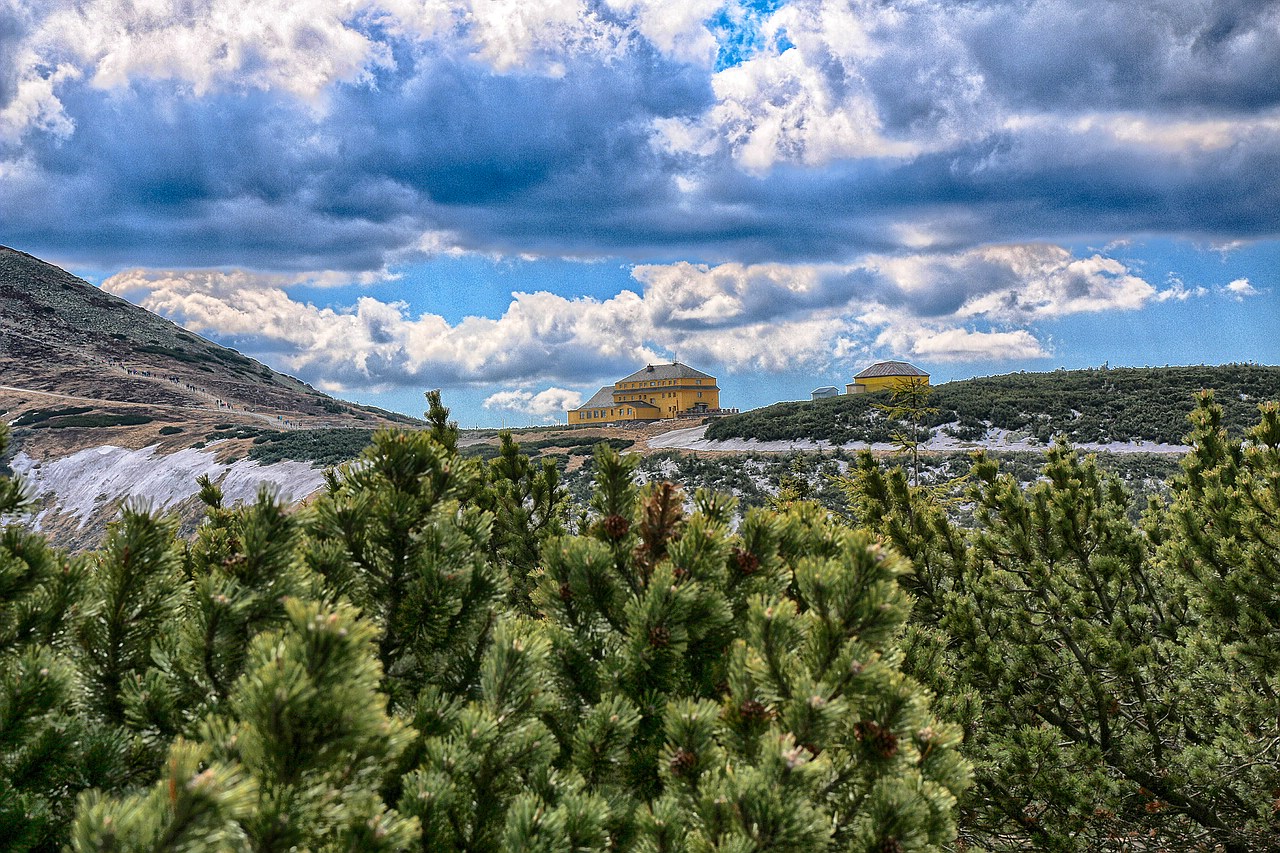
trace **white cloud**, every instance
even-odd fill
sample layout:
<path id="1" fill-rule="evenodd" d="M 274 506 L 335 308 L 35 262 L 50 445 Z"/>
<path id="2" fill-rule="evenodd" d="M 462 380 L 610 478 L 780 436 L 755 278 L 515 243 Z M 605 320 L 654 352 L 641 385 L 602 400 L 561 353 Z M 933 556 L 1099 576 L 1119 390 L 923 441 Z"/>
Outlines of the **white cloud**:
<path id="1" fill-rule="evenodd" d="M 1199 298 L 1208 294 L 1208 289 L 1203 286 L 1192 287 L 1187 285 L 1177 275 L 1170 275 L 1168 286 L 1156 294 L 1155 299 L 1159 302 L 1166 302 L 1172 300 L 1184 302 L 1191 298 Z"/>
<path id="2" fill-rule="evenodd" d="M 291 371 L 331 389 L 431 385 L 513 383 L 485 404 L 540 415 L 566 408 L 568 390 L 556 386 L 534 394 L 528 385 L 541 380 L 589 383 L 648 362 L 674 358 L 736 373 L 776 373 L 826 369 L 853 360 L 891 354 L 936 361 L 1017 360 L 1044 357 L 1048 351 L 1027 324 L 1075 313 L 1135 309 L 1151 301 L 1179 298 L 1173 286 L 1160 293 L 1115 260 L 1096 255 L 1078 259 L 1056 245 L 993 246 L 962 253 L 864 258 L 853 264 L 699 264 L 639 265 L 632 270 L 640 292 L 625 290 L 608 299 L 569 298 L 546 292 L 514 293 L 507 309 L 498 317 L 470 316 L 452 324 L 434 313 L 412 314 L 407 304 L 362 297 L 346 308 L 321 307 L 294 299 L 287 291 L 297 283 L 341 283 L 340 273 L 269 275 L 240 271 L 129 270 L 109 278 L 103 287 L 200 332 L 209 333 L 278 362 Z M 1242 296 L 1247 283 L 1229 285 L 1223 291 Z"/>
<path id="3" fill-rule="evenodd" d="M 580 407 L 583 401 L 581 392 L 552 386 L 537 392 L 521 389 L 504 390 L 491 395 L 484 400 L 483 407 L 487 409 L 511 411 L 538 417 L 548 422 L 554 422 L 562 412 Z"/>
<path id="4" fill-rule="evenodd" d="M 333 85 L 370 83 L 376 71 L 395 67 L 393 42 L 406 39 L 425 55 L 480 62 L 499 73 L 519 72 L 562 76 L 570 59 L 585 55 L 607 63 L 619 59 L 639 39 L 678 61 L 708 66 L 716 51 L 715 39 L 704 23 L 722 4 L 717 0 L 608 0 L 608 16 L 589 0 L 546 0 L 537 4 L 519 0 L 203 0 L 178 4 L 146 0 L 84 0 L 78 3 L 38 5 L 22 15 L 24 38 L 3 64 L 17 71 L 18 94 L 0 111 L 0 141 L 15 140 L 33 129 L 65 134 L 72 132 L 57 90 L 68 80 L 85 77 L 98 89 L 119 90 L 145 80 L 172 81 L 178 94 L 200 96 L 219 89 L 284 91 L 322 110 L 326 93 Z"/>
<path id="5" fill-rule="evenodd" d="M 779 163 L 791 162 L 818 166 L 840 158 L 869 157 L 907 157 L 922 149 L 914 143 L 889 139 L 881 135 L 881 124 L 871 92 L 856 85 L 833 85 L 820 61 L 807 55 L 799 45 L 779 53 L 767 52 L 716 73 L 711 80 L 717 103 L 705 114 L 695 119 L 662 119 L 655 122 L 656 142 L 669 150 L 704 155 L 726 145 L 740 165 L 751 172 L 764 172 Z"/>
<path id="6" fill-rule="evenodd" d="M 717 44 L 714 36 L 704 23 L 724 5 L 723 0 L 603 0 L 609 9 L 630 19 L 637 32 L 663 53 L 680 61 L 709 66 L 715 55 Z"/>
<path id="7" fill-rule="evenodd" d="M 67 115 L 54 90 L 63 83 L 81 77 L 80 70 L 65 62 L 42 74 L 35 73 L 36 59 L 30 51 L 25 51 L 25 62 L 19 62 L 25 68 L 17 83 L 16 91 L 11 100 L 0 109 L 0 143 L 16 143 L 30 130 L 43 131 L 64 139 L 74 132 L 74 121 Z"/>
<path id="8" fill-rule="evenodd" d="M 1073 314 L 1120 310 L 1137 310 L 1156 296 L 1156 289 L 1142 278 L 1132 273 L 1121 261 L 1096 254 L 1086 258 L 1076 258 L 1062 247 L 1043 245 L 984 247 L 959 256 L 967 261 L 990 263 L 1007 268 L 1017 286 L 972 297 L 958 312 L 961 317 L 985 316 L 995 320 L 1020 321 L 1055 318 Z"/>
<path id="9" fill-rule="evenodd" d="M 870 307 L 857 318 L 866 328 L 879 331 L 874 340 L 874 352 L 928 361 L 952 362 L 981 360 L 986 361 L 1008 361 L 1041 358 L 1051 353 L 1029 330 L 982 330 L 961 327 L 952 322 L 919 319 L 900 309 L 886 308 L 878 305 Z"/>
<path id="10" fill-rule="evenodd" d="M 955 328 L 948 328 L 934 331 L 923 331 L 913 340 L 909 353 L 920 358 L 941 361 L 992 360 L 998 361 L 1041 358 L 1050 354 L 1028 330 L 1018 330 L 1003 332 L 984 332 Z"/>
<path id="11" fill-rule="evenodd" d="M 338 310 L 293 300 L 286 291 L 290 278 L 239 271 L 129 271 L 109 278 L 102 287 L 197 331 L 236 341 L 252 352 L 274 352 L 287 369 L 335 389 L 357 387 L 373 390 L 408 384 L 438 385 L 564 376 L 583 378 L 663 357 L 648 345 L 648 322 L 641 297 L 627 290 L 604 302 L 586 298 L 569 300 L 549 293 L 515 293 L 507 311 L 498 318 L 468 317 L 452 325 L 436 314 L 411 315 L 406 304 L 360 297 L 353 306 Z"/>
<path id="12" fill-rule="evenodd" d="M 726 263 L 714 266 L 684 262 L 661 265 L 638 265 L 632 269 L 632 276 L 643 285 L 646 305 L 655 325 L 692 328 L 742 325 L 753 320 L 775 319 L 800 309 L 809 309 L 836 301 L 847 301 L 852 294 L 832 295 L 833 280 L 848 273 L 852 268 L 844 265 L 814 265 Z"/>
<path id="13" fill-rule="evenodd" d="M 363 80 L 372 68 L 392 62 L 388 48 L 367 36 L 354 25 L 362 6 L 353 0 L 296 2 L 292 0 L 209 0 L 192 4 L 140 3 L 129 0 L 91 0 L 55 11 L 42 23 L 33 40 L 44 55 L 64 56 L 89 72 L 92 84 L 103 89 L 125 88 L 136 79 L 174 79 L 198 96 L 225 83 L 247 89 L 281 89 L 305 98 L 315 98 L 332 83 Z"/>
<path id="14" fill-rule="evenodd" d="M 1172 155 L 1201 154 L 1239 145 L 1251 138 L 1274 138 L 1280 130 L 1280 115 L 1274 111 L 1254 117 L 1231 117 L 1190 119 L 1153 115 L 1130 111 L 1087 111 L 1065 116 L 1059 112 L 1018 113 L 1007 116 L 1003 121 L 1004 129 L 1019 134 L 1032 133 L 1057 137 L 1061 144 L 1068 144 L 1063 137 L 1093 144 L 1103 143 L 1128 149 L 1140 149 Z"/>
<path id="15" fill-rule="evenodd" d="M 1254 287 L 1247 278 L 1241 278 L 1232 281 L 1221 288 L 1221 292 L 1237 301 L 1243 301 L 1245 298 L 1260 295 L 1262 291 Z"/>

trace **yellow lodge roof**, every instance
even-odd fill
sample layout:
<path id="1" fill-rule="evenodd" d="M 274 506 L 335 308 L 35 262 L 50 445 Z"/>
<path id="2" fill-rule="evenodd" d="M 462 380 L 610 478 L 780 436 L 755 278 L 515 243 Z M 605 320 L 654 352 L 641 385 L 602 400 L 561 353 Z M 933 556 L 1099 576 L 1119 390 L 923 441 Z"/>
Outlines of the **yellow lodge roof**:
<path id="1" fill-rule="evenodd" d="M 855 379 L 907 376 L 928 377 L 929 374 L 906 362 L 898 361 L 884 361 L 872 365 L 856 375 Z"/>
<path id="2" fill-rule="evenodd" d="M 666 380 L 690 378 L 707 379 L 715 380 L 712 376 L 682 363 L 678 362 L 667 364 L 650 365 L 620 380 L 616 384 L 655 380 Z"/>
<path id="3" fill-rule="evenodd" d="M 584 409 L 607 408 L 621 406 L 629 406 L 633 408 L 650 408 L 656 411 L 658 407 L 643 400 L 615 402 L 613 385 L 601 388 L 588 400 L 576 409 L 569 411 L 575 411 Z"/>
<path id="4" fill-rule="evenodd" d="M 579 407 L 580 409 L 597 408 L 606 408 L 613 405 L 613 386 L 607 386 L 600 389 L 587 401 Z"/>

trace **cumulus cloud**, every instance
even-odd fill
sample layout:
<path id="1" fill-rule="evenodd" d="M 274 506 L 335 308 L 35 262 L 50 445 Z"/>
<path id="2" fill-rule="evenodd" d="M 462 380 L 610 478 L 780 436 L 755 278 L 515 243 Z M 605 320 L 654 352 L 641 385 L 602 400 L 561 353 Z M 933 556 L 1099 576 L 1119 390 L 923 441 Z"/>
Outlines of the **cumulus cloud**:
<path id="1" fill-rule="evenodd" d="M 1012 362 L 1047 357 L 1051 352 L 1030 331 L 1023 329 L 1008 331 L 982 331 L 907 320 L 888 324 L 875 341 L 879 346 L 893 352 L 931 362 L 1004 361 Z"/>
<path id="2" fill-rule="evenodd" d="M 812 166 L 843 158 L 878 157 L 906 157 L 920 150 L 916 143 L 887 139 L 879 132 L 881 123 L 870 91 L 830 85 L 822 68 L 795 46 L 778 54 L 765 54 L 717 73 L 712 81 L 718 104 L 697 119 L 667 119 L 654 122 L 663 144 L 673 150 L 707 154 L 724 145 L 740 165 L 752 172 L 764 172 L 779 163 L 794 162 Z"/>
<path id="3" fill-rule="evenodd" d="M 1005 264 L 1017 287 L 976 296 L 968 300 L 958 312 L 962 317 L 987 316 L 996 319 L 1022 321 L 1060 317 L 1065 315 L 1140 308 L 1156 295 L 1156 289 L 1116 259 L 1096 255 L 1086 258 L 1076 258 L 1059 246 L 1004 247 L 967 253 L 964 257 L 977 259 L 979 263 Z"/>
<path id="4" fill-rule="evenodd" d="M 1260 295 L 1261 291 L 1252 285 L 1247 278 L 1240 278 L 1232 281 L 1222 287 L 1221 290 L 1224 294 L 1238 301 L 1243 301 L 1245 298 Z"/>
<path id="5" fill-rule="evenodd" d="M 449 250 L 493 254 L 764 263 L 846 263 L 864 253 L 1144 234 L 1179 234 L 1219 243 L 1275 236 L 1280 184 L 1256 180 L 1280 169 L 1280 51 L 1276 4 L 1044 0 L 1024 4 L 797 0 L 764 8 L 709 0 L 562 0 L 541 4 L 502 0 L 340 0 L 333 2 L 218 0 L 156 5 L 113 0 L 24 4 L 0 0 L 0 217 L 7 241 L 93 263 L 249 265 L 265 269 L 378 269 L 414 250 L 425 234 L 446 235 Z"/>
<path id="6" fill-rule="evenodd" d="M 416 385 L 447 385 L 559 377 L 583 379 L 660 357 L 645 344 L 645 317 L 640 297 L 628 290 L 609 300 L 568 299 L 549 293 L 515 293 L 506 312 L 496 318 L 468 317 L 452 325 L 439 315 L 426 313 L 413 316 L 404 302 L 385 302 L 366 296 L 339 310 L 292 299 L 279 278 L 240 271 L 199 271 L 187 272 L 134 270 L 107 278 L 102 289 L 128 298 L 195 331 L 218 336 L 252 352 L 271 353 L 291 371 L 335 389 L 359 387 L 374 390 Z"/>
<path id="7" fill-rule="evenodd" d="M 1171 275 L 1166 287 L 1158 292 L 1155 297 L 1158 302 L 1166 302 L 1171 300 L 1179 302 L 1184 302 L 1192 298 L 1198 298 L 1208 295 L 1209 289 L 1203 286 L 1188 286 L 1179 276 Z"/>
<path id="8" fill-rule="evenodd" d="M 547 422 L 554 422 L 562 412 L 580 407 L 584 399 L 580 392 L 552 386 L 537 392 L 523 389 L 513 389 L 501 391 L 491 395 L 484 400 L 482 406 L 487 409 L 516 412 L 540 418 Z"/>
<path id="9" fill-rule="evenodd" d="M 258 354 L 270 354 L 294 373 L 331 389 L 511 383 L 517 386 L 490 396 L 485 406 L 540 415 L 565 408 L 567 390 L 557 385 L 535 394 L 528 385 L 547 380 L 584 384 L 634 369 L 634 365 L 673 358 L 738 373 L 776 373 L 824 369 L 873 355 L 895 355 L 939 361 L 1019 361 L 1048 355 L 1032 323 L 1091 311 L 1132 310 L 1165 297 L 1119 262 L 1099 255 L 1078 258 L 1056 245 L 988 246 L 962 253 L 864 258 L 849 265 L 701 264 L 638 265 L 631 270 L 640 292 L 625 290 L 607 299 L 516 292 L 500 317 L 469 316 L 452 323 L 433 313 L 413 314 L 406 303 L 361 297 L 348 307 L 322 307 L 293 298 L 287 291 L 297 283 L 336 282 L 340 274 L 267 274 L 238 271 L 172 271 L 135 269 L 110 277 L 102 287 L 178 322 Z"/>

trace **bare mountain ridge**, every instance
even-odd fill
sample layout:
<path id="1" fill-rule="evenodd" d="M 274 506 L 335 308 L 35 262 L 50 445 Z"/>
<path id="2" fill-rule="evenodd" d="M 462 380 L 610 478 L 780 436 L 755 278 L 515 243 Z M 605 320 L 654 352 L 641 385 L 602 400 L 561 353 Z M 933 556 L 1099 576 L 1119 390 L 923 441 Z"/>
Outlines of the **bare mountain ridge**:
<path id="1" fill-rule="evenodd" d="M 351 413 L 351 407 L 235 351 L 206 340 L 169 321 L 102 290 L 57 267 L 19 251 L 0 246 L 0 384 L 29 391 L 43 391 L 107 402 L 164 404 L 216 408 L 218 398 L 240 409 L 251 408 L 265 414 L 330 419 Z"/>
<path id="2" fill-rule="evenodd" d="M 319 456 L 260 453 L 286 439 L 293 443 L 347 446 L 373 428 L 420 423 L 412 418 L 335 399 L 235 351 L 205 339 L 26 253 L 0 246 L 0 417 L 10 425 L 12 444 L 8 466 L 23 479 L 36 499 L 34 523 L 73 547 L 94 545 L 123 502 L 133 500 L 176 514 L 188 528 L 200 517 L 195 478 L 205 473 L 222 485 L 228 500 L 251 499 L 263 484 L 287 499 L 302 499 L 321 485 L 321 470 L 307 461 Z"/>

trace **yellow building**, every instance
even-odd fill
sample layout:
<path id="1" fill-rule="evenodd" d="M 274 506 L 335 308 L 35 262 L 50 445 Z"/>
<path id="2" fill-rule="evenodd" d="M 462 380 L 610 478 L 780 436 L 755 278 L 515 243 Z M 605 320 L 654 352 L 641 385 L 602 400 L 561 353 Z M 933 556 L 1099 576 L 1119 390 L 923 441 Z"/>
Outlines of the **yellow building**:
<path id="1" fill-rule="evenodd" d="M 923 378 L 924 384 L 929 383 L 929 374 L 908 363 L 899 361 L 886 361 L 874 364 L 857 374 L 853 382 L 846 385 L 846 394 L 866 393 L 887 390 L 892 390 L 902 382 Z"/>
<path id="2" fill-rule="evenodd" d="M 678 362 L 668 364 L 650 365 L 598 391 L 581 407 L 567 412 L 568 423 L 572 425 L 657 419 L 717 412 L 719 408 L 719 390 L 714 377 Z"/>

